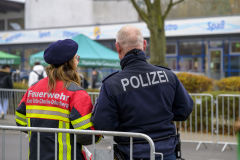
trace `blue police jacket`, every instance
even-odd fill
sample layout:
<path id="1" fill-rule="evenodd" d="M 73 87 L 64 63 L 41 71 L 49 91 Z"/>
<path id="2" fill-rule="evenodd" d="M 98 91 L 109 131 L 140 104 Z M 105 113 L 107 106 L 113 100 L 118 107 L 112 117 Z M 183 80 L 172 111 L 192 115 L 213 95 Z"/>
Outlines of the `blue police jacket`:
<path id="1" fill-rule="evenodd" d="M 138 51 L 137 54 L 131 54 L 124 57 L 120 62 L 122 70 L 114 73 L 110 75 L 103 80 L 103 84 L 100 91 L 100 94 L 94 107 L 92 118 L 95 129 L 100 130 L 134 132 L 145 133 L 153 139 L 161 138 L 176 134 L 175 126 L 172 121 L 185 121 L 191 113 L 193 109 L 193 101 L 175 74 L 168 68 L 149 64 L 146 60 L 145 53 L 142 51 Z M 154 141 L 156 152 L 161 152 L 165 156 L 173 154 L 177 143 L 177 136 L 169 136 L 171 137 L 160 141 Z M 142 143 L 140 144 L 134 144 L 133 149 L 133 158 L 149 158 L 150 154 L 149 143 Z M 130 144 L 120 145 L 117 146 L 123 153 L 129 156 L 130 154 Z M 114 137 L 115 143 L 128 142 L 130 138 L 124 137 Z M 142 141 L 144 140 L 140 138 L 134 138 L 133 142 Z"/>

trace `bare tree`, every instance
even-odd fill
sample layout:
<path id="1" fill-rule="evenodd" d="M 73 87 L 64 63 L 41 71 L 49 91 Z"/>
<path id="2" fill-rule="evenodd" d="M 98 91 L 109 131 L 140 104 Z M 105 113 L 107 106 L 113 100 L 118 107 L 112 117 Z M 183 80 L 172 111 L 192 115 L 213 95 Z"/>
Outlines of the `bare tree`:
<path id="1" fill-rule="evenodd" d="M 184 1 L 185 0 L 169 0 L 169 2 L 167 8 L 163 13 L 161 5 L 161 0 L 144 0 L 147 10 L 148 11 L 145 11 L 139 7 L 136 1 L 137 0 L 131 0 L 135 8 L 139 14 L 139 15 L 144 22 L 146 22 L 148 28 L 150 32 L 150 63 L 156 65 L 161 65 L 165 66 L 167 65 L 165 61 L 166 47 L 166 43 L 165 30 L 164 21 L 165 21 L 168 14 L 173 6 Z"/>
<path id="2" fill-rule="evenodd" d="M 240 0 L 131 0 L 131 1 L 138 13 L 142 20 L 145 21 L 150 32 L 150 62 L 151 64 L 167 66 L 165 59 L 166 51 L 166 47 L 165 28 L 164 23 L 170 11 L 173 10 L 171 18 L 172 17 L 176 18 L 187 17 L 206 16 L 227 15 L 239 14 Z M 173 6 L 177 5 L 176 7 Z M 185 3 L 180 3 L 183 2 Z"/>

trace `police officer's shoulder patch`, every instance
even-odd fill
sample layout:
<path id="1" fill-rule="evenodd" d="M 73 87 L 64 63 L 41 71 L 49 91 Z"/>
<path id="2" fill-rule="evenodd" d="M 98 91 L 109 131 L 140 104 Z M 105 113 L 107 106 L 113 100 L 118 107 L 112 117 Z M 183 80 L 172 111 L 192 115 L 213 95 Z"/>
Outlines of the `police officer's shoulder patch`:
<path id="1" fill-rule="evenodd" d="M 156 65 L 154 66 L 164 68 L 166 69 L 169 70 L 171 70 L 171 69 L 164 66 Z"/>
<path id="2" fill-rule="evenodd" d="M 103 83 L 110 77 L 118 73 L 119 73 L 119 71 L 115 71 L 117 72 L 114 72 L 103 79 L 102 82 Z"/>

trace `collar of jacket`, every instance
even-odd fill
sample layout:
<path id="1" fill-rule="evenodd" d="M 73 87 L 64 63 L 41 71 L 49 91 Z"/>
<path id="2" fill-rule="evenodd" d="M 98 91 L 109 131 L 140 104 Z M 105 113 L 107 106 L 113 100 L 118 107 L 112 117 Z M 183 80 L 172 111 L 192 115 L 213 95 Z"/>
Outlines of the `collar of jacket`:
<path id="1" fill-rule="evenodd" d="M 120 62 L 120 63 L 122 70 L 127 66 L 136 66 L 134 65 L 138 66 L 139 64 L 139 62 L 146 63 L 147 63 L 146 58 L 146 56 L 144 52 L 140 50 L 135 54 L 129 54 L 123 57 L 121 61 Z M 132 51 L 132 50 L 128 52 L 128 53 Z"/>

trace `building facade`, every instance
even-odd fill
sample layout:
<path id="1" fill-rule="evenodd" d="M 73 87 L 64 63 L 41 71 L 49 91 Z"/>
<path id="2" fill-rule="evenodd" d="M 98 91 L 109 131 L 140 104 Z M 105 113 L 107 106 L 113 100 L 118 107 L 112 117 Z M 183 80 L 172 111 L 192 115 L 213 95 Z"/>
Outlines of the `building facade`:
<path id="1" fill-rule="evenodd" d="M 51 1 L 47 0 L 5 0 L 0 2 L 0 31 L 7 30 L 34 29 L 44 28 L 61 27 L 75 26 L 90 25 L 101 24 L 118 23 L 135 22 L 139 21 L 139 16 L 132 4 L 131 1 L 125 0 L 114 0 L 116 1 L 108 0 L 70 0 L 66 1 L 52 0 Z"/>
<path id="2" fill-rule="evenodd" d="M 179 20 L 168 20 L 165 22 L 165 26 L 167 41 L 167 47 L 166 60 L 170 68 L 175 71 L 200 73 L 216 79 L 232 76 L 240 76 L 240 20 L 239 22 L 240 16 L 233 16 L 229 17 L 217 17 Z M 149 43 L 149 30 L 144 22 L 139 22 L 135 23 L 114 24 L 108 25 L 96 25 L 73 27 L 60 28 L 42 29 L 31 30 L 13 31 L 0 32 L 0 50 L 6 52 L 17 55 L 21 55 L 22 59 L 21 70 L 30 70 L 29 61 L 29 56 L 45 49 L 50 43 L 60 39 L 71 38 L 79 34 L 83 34 L 99 42 L 109 48 L 115 50 L 115 35 L 120 28 L 125 25 L 133 25 L 142 29 L 144 37 L 146 38 Z M 149 44 L 146 53 L 149 59 Z"/>
<path id="3" fill-rule="evenodd" d="M 52 0 L 51 1 L 47 0 L 25 0 L 25 29 L 47 28 L 58 27 L 78 26 L 87 25 L 103 24 L 116 23 L 131 22 L 135 22 L 139 20 L 138 15 L 131 2 L 132 1 L 120 0 L 115 1 L 97 0 L 70 0 L 66 1 Z"/>
<path id="4" fill-rule="evenodd" d="M 79 34 L 83 34 L 113 50 L 116 50 L 115 45 L 115 37 L 118 30 L 125 25 L 133 25 L 142 29 L 144 37 L 148 42 L 146 53 L 148 58 L 150 57 L 149 52 L 149 30 L 144 22 L 138 22 L 138 16 L 130 1 L 109 1 L 85 0 L 81 1 L 82 5 L 78 2 L 71 0 L 71 4 L 66 5 L 67 10 L 74 10 L 79 9 L 79 13 L 73 11 L 74 14 L 66 13 L 64 18 L 64 10 L 58 10 L 54 5 L 57 0 L 48 1 L 40 0 L 30 1 L 32 0 L 26 0 L 25 11 L 20 11 L 19 14 L 25 14 L 25 25 L 28 30 L 0 31 L 0 50 L 9 53 L 22 56 L 22 66 L 13 66 L 13 68 L 19 68 L 23 71 L 31 70 L 29 63 L 29 56 L 43 50 L 52 42 L 61 39 L 71 38 Z M 177 72 L 192 72 L 202 74 L 215 79 L 232 76 L 240 76 L 240 16 L 225 16 L 223 17 L 216 17 L 170 20 L 165 21 L 165 26 L 167 45 L 166 62 L 171 69 Z M 46 8 L 46 10 L 50 10 L 51 6 L 57 11 L 45 11 L 37 8 Z M 113 8 L 117 5 L 121 6 L 127 10 Z M 43 19 L 48 15 L 56 15 L 47 19 Z M 90 14 L 81 15 L 81 10 Z M 60 8 L 64 8 L 64 4 L 59 4 Z M 71 22 L 66 20 L 71 16 Z M 59 27 L 59 25 L 66 26 L 68 27 Z M 76 6 L 71 6 L 73 2 Z M 59 15 L 59 19 L 54 16 Z M 41 14 L 42 11 L 46 13 Z M 27 9 L 30 5 L 30 9 Z"/>

